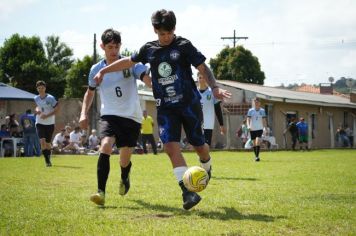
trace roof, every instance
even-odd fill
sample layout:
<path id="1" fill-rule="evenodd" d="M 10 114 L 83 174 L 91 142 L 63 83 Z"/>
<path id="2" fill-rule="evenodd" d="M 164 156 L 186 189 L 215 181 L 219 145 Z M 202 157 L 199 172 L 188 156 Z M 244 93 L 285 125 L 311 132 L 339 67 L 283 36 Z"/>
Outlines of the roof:
<path id="1" fill-rule="evenodd" d="M 356 108 L 356 103 L 350 102 L 350 99 L 339 96 L 332 95 L 311 93 L 298 91 L 295 91 L 273 87 L 264 86 L 255 84 L 242 83 L 233 81 L 222 80 L 218 80 L 217 82 L 224 85 L 235 88 L 250 91 L 256 93 L 256 96 L 263 99 L 271 101 L 276 101 L 290 103 L 315 105 L 331 107 L 339 107 Z"/>
<path id="2" fill-rule="evenodd" d="M 3 83 L 0 83 L 0 100 L 33 100 L 36 95 L 20 89 L 15 88 L 11 86 L 7 85 Z"/>

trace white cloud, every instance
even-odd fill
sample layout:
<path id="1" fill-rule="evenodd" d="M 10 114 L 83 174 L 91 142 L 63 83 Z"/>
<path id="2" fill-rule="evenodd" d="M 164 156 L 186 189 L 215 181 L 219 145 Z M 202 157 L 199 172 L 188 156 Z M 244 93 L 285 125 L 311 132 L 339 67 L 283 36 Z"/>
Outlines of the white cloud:
<path id="1" fill-rule="evenodd" d="M 88 34 L 80 33 L 76 31 L 72 30 L 70 30 L 59 33 L 60 40 L 65 43 L 71 48 L 73 49 L 73 53 L 75 58 L 77 58 L 81 59 L 86 55 L 92 55 L 93 53 L 93 45 L 94 39 L 93 41 L 94 35 L 92 34 Z M 98 48 L 100 41 L 97 45 L 97 50 L 99 51 L 100 50 L 99 46 Z M 97 42 L 98 40 L 98 34 L 97 36 Z"/>
<path id="2" fill-rule="evenodd" d="M 13 13 L 17 10 L 24 8 L 38 1 L 39 0 L 10 0 L 12 1 L 4 0 L 0 0 L 0 20 L 4 20 L 8 18 Z"/>

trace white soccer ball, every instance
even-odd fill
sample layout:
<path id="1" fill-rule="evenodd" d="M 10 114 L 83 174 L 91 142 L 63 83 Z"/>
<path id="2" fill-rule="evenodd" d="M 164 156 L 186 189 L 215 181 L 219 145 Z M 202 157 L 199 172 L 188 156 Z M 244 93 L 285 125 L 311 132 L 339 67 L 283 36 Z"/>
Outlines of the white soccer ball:
<path id="1" fill-rule="evenodd" d="M 183 182 L 186 188 L 190 191 L 195 192 L 199 192 L 205 189 L 208 184 L 209 180 L 209 178 L 208 174 L 205 169 L 202 168 L 198 166 L 193 166 L 189 168 L 188 168 L 184 174 L 183 177 Z"/>

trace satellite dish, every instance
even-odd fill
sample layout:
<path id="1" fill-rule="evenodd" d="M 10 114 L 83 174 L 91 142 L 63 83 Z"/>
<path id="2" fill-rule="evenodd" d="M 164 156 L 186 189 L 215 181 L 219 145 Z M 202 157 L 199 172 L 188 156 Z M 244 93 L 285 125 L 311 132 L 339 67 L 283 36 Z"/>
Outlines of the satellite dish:
<path id="1" fill-rule="evenodd" d="M 331 84 L 332 83 L 334 82 L 334 77 L 329 77 L 328 80 Z"/>

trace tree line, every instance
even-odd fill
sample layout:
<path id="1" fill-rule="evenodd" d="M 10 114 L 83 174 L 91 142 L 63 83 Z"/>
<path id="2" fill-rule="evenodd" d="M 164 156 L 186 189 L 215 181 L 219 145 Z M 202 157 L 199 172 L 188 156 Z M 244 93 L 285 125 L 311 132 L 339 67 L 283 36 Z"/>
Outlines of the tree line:
<path id="1" fill-rule="evenodd" d="M 6 39 L 2 47 L 0 47 L 0 82 L 5 83 L 32 93 L 37 93 L 35 86 L 36 81 L 43 80 L 48 84 L 48 91 L 57 98 L 82 98 L 85 92 L 88 79 L 88 74 L 92 65 L 97 62 L 93 60 L 93 56 L 86 55 L 81 59 L 74 59 L 73 54 L 73 50 L 60 40 L 59 36 L 52 35 L 47 37 L 44 44 L 38 36 L 27 37 L 14 34 L 8 39 Z M 265 77 L 264 72 L 260 70 L 260 65 L 257 57 L 253 56 L 253 54 L 242 46 L 238 46 L 234 48 L 226 47 L 214 58 L 210 60 L 210 66 L 217 79 L 259 84 L 263 85 Z M 126 49 L 121 53 L 126 56 L 132 53 Z M 100 59 L 98 54 L 96 58 Z"/>

